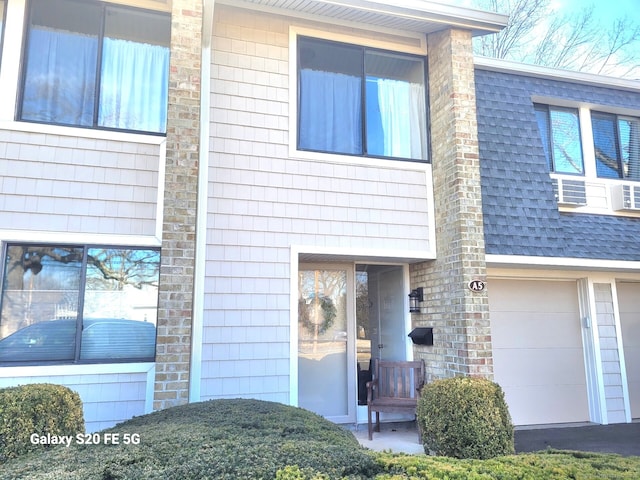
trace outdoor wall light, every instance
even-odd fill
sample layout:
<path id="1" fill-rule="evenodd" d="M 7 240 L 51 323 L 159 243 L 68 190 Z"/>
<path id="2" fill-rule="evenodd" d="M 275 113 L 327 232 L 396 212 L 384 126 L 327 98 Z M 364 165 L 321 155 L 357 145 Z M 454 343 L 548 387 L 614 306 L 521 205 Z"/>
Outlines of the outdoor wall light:
<path id="1" fill-rule="evenodd" d="M 424 301 L 423 287 L 416 288 L 418 289 L 413 289 L 409 295 L 409 309 L 410 313 L 420 313 L 420 303 Z"/>

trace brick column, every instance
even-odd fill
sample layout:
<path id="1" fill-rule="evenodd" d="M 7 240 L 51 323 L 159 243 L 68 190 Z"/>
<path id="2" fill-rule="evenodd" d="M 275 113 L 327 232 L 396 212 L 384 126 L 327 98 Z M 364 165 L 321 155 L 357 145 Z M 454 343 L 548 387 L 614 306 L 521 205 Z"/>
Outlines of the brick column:
<path id="1" fill-rule="evenodd" d="M 414 265 L 410 269 L 412 289 L 423 285 L 425 294 L 424 313 L 412 315 L 416 326 L 434 326 L 434 346 L 417 349 L 417 356 L 425 359 L 430 379 L 458 375 L 477 375 L 492 378 L 493 369 L 487 292 L 475 293 L 466 287 L 473 278 L 485 279 L 486 273 L 480 179 L 473 58 L 470 31 L 448 30 L 428 35 L 428 48 L 431 136 L 437 260 Z"/>
<path id="2" fill-rule="evenodd" d="M 162 246 L 162 261 L 160 275 L 156 369 L 153 409 L 157 410 L 188 402 L 190 371 L 190 363 L 195 255 L 199 145 L 201 42 L 203 5 L 201 1 L 187 0 L 172 0 L 171 50 L 169 82 L 169 98 L 166 143 L 166 164 L 164 192 Z"/>

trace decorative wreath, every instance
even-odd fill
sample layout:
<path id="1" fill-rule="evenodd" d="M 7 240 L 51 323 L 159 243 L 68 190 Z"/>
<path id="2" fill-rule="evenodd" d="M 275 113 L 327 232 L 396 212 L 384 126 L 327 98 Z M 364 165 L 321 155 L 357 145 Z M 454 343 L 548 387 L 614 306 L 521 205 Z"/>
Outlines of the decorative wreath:
<path id="1" fill-rule="evenodd" d="M 317 327 L 317 333 L 321 334 L 327 331 L 333 325 L 337 312 L 337 310 L 331 298 L 324 296 L 315 296 L 308 304 L 304 299 L 300 299 L 299 304 L 299 320 L 310 333 L 315 333 Z"/>

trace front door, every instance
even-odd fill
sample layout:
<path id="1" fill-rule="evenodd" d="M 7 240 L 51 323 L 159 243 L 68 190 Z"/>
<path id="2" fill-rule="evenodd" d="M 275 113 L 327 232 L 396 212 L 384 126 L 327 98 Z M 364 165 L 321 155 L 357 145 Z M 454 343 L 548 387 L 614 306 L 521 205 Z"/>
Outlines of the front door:
<path id="1" fill-rule="evenodd" d="M 407 335 L 407 294 L 405 286 L 406 266 L 398 265 L 310 264 L 301 264 L 298 273 L 298 405 L 315 412 L 337 423 L 349 423 L 366 420 L 366 381 L 370 379 L 370 367 L 372 358 L 392 360 L 406 360 L 410 347 Z"/>
<path id="2" fill-rule="evenodd" d="M 298 276 L 298 402 L 299 406 L 315 412 L 336 423 L 349 423 L 355 421 L 355 348 L 353 348 L 355 336 L 355 323 L 353 316 L 354 269 L 352 265 L 325 265 L 321 266 L 301 265 Z"/>
<path id="3" fill-rule="evenodd" d="M 401 265 L 357 265 L 357 301 L 358 349 L 358 422 L 365 422 L 367 417 L 366 398 L 366 382 L 372 378 L 370 370 L 374 359 L 407 361 L 410 348 L 407 335 L 407 315 L 408 303 L 405 285 L 405 275 L 406 267 Z"/>
<path id="4" fill-rule="evenodd" d="M 405 306 L 408 296 L 404 294 L 403 281 L 403 268 L 399 266 L 391 266 L 378 270 L 378 292 L 379 314 L 377 319 L 378 327 L 377 348 L 376 357 L 383 360 L 395 360 L 402 361 L 406 360 L 407 338 L 405 331 Z"/>

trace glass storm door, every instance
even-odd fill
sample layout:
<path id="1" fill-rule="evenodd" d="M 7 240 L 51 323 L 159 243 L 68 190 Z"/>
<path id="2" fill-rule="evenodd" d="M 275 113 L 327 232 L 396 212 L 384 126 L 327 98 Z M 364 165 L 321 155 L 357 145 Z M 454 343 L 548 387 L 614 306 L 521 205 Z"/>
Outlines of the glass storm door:
<path id="1" fill-rule="evenodd" d="M 394 266 L 382 269 L 378 272 L 378 302 L 379 320 L 378 329 L 379 335 L 377 339 L 377 358 L 384 360 L 394 360 L 403 361 L 407 359 L 407 333 L 405 333 L 405 315 L 406 297 L 403 286 L 403 268 L 399 266 Z"/>
<path id="2" fill-rule="evenodd" d="M 352 266 L 301 266 L 298 277 L 298 405 L 319 414 L 332 421 L 339 423 L 355 422 L 355 355 L 352 346 L 355 330 L 355 322 L 353 318 L 353 279 L 354 275 Z"/>

